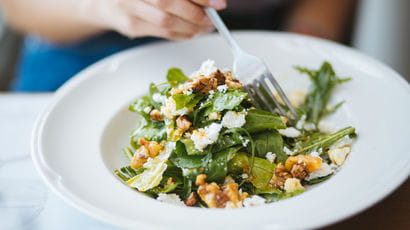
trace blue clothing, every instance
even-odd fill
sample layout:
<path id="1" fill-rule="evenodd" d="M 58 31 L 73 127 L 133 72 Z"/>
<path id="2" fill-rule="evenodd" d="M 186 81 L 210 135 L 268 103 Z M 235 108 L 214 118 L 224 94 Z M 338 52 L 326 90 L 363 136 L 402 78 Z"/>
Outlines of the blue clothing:
<path id="1" fill-rule="evenodd" d="M 13 91 L 28 91 L 32 92 L 45 91 L 54 91 L 70 78 L 83 69 L 93 63 L 105 57 L 128 48 L 149 43 L 160 39 L 152 38 L 141 38 L 132 40 L 113 32 L 110 32 L 75 44 L 65 45 L 58 45 L 47 42 L 36 37 L 30 36 L 25 38 L 22 49 L 19 63 L 17 67 L 17 75 L 12 87 Z"/>

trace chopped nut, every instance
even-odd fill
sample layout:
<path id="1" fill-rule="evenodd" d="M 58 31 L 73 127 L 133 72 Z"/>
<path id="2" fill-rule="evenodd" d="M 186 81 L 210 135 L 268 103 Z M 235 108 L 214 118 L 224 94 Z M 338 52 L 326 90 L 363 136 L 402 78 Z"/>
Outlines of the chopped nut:
<path id="1" fill-rule="evenodd" d="M 215 90 L 217 87 L 217 79 L 215 78 L 207 78 L 203 77 L 205 78 L 200 78 L 192 84 L 192 92 L 195 93 L 203 93 L 203 94 L 207 93 L 211 90 Z"/>
<path id="2" fill-rule="evenodd" d="M 215 182 L 209 183 L 209 184 L 205 182 L 206 176 L 205 174 L 199 174 L 196 179 L 196 185 L 199 186 L 197 192 L 201 199 L 207 204 L 209 208 L 236 208 L 243 207 L 242 202 L 248 195 L 247 193 L 243 193 L 238 190 L 238 183 L 230 183 L 222 186 L 222 187 L 218 186 Z"/>
<path id="3" fill-rule="evenodd" d="M 140 138 L 139 140 L 138 138 L 138 144 L 142 146 L 139 149 L 142 147 L 143 147 L 147 150 L 146 151 L 145 155 L 148 157 L 152 157 L 152 158 L 157 156 L 162 149 L 163 151 L 163 146 L 157 142 L 155 141 L 148 141 L 144 138 Z"/>
<path id="4" fill-rule="evenodd" d="M 292 176 L 284 167 L 282 164 L 280 164 L 275 168 L 275 172 L 270 182 L 275 188 L 282 189 L 285 183 L 286 179 L 291 178 Z"/>
<path id="5" fill-rule="evenodd" d="M 306 178 L 309 173 L 309 171 L 307 169 L 307 164 L 304 162 L 299 162 L 295 164 L 294 164 L 291 169 L 290 172 L 291 173 L 293 177 L 303 180 L 305 178 Z"/>
<path id="6" fill-rule="evenodd" d="M 191 193 L 185 202 L 184 202 L 186 206 L 192 206 L 196 204 L 197 202 L 197 197 L 195 192 L 191 192 Z"/>
<path id="7" fill-rule="evenodd" d="M 240 81 L 234 78 L 233 79 L 232 72 L 230 71 L 226 71 L 225 74 L 225 84 L 231 88 L 235 89 L 239 89 L 243 87 L 242 83 L 240 83 Z"/>
<path id="8" fill-rule="evenodd" d="M 226 79 L 223 73 L 218 69 L 218 70 L 210 75 L 211 77 L 216 79 L 217 81 L 217 85 L 220 85 L 225 84 L 225 79 Z"/>
<path id="9" fill-rule="evenodd" d="M 141 146 L 141 147 L 137 149 L 131 161 L 131 162 L 130 166 L 135 169 L 138 169 L 142 167 L 147 161 L 148 155 L 149 155 L 148 150 L 145 146 Z"/>
<path id="10" fill-rule="evenodd" d="M 187 116 L 183 115 L 183 116 L 178 117 L 176 120 L 177 127 L 181 130 L 184 131 L 188 130 L 191 126 L 192 124 L 193 123 L 189 121 Z"/>
<path id="11" fill-rule="evenodd" d="M 155 121 L 163 121 L 163 117 L 159 110 L 155 109 L 151 111 L 150 114 L 150 118 Z"/>

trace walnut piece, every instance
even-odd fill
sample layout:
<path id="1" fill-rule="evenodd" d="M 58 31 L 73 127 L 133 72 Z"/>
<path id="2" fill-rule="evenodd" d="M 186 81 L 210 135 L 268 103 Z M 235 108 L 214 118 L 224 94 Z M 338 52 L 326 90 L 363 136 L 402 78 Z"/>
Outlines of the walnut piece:
<path id="1" fill-rule="evenodd" d="M 280 164 L 275 168 L 275 172 L 270 182 L 274 187 L 279 189 L 283 189 L 286 179 L 291 178 L 292 178 L 292 176 L 285 168 L 282 164 Z"/>
<path id="2" fill-rule="evenodd" d="M 150 114 L 150 118 L 155 121 L 163 121 L 163 117 L 159 110 L 155 109 L 151 111 Z"/>
<path id="3" fill-rule="evenodd" d="M 197 202 L 197 196 L 195 192 L 191 192 L 191 193 L 185 202 L 184 202 L 186 206 L 194 206 Z"/>
<path id="4" fill-rule="evenodd" d="M 309 172 L 307 169 L 307 165 L 306 163 L 301 161 L 293 165 L 290 171 L 290 172 L 294 178 L 298 178 L 298 179 L 302 180 L 308 176 Z"/>
<path id="5" fill-rule="evenodd" d="M 192 122 L 189 121 L 187 116 L 183 115 L 184 116 L 181 116 L 176 119 L 176 123 L 178 128 L 179 129 L 183 131 L 185 131 L 189 129 L 191 127 L 192 123 Z"/>
<path id="6" fill-rule="evenodd" d="M 197 192 L 200 198 L 207 204 L 209 208 L 238 208 L 243 207 L 242 201 L 249 195 L 245 192 L 243 193 L 238 190 L 239 187 L 237 183 L 231 183 L 224 185 L 220 187 L 214 182 L 210 183 L 206 183 L 206 174 L 199 174 L 196 179 L 196 185 L 199 186 Z"/>
<path id="7" fill-rule="evenodd" d="M 131 159 L 131 164 L 130 166 L 135 169 L 138 169 L 142 167 L 144 163 L 146 163 L 148 158 L 150 157 L 152 158 L 156 157 L 159 153 L 159 152 L 163 150 L 163 146 L 157 142 L 155 141 L 149 141 L 144 138 L 140 138 L 139 140 L 138 138 L 138 143 L 140 146 L 136 151 L 134 154 L 132 161 Z"/>

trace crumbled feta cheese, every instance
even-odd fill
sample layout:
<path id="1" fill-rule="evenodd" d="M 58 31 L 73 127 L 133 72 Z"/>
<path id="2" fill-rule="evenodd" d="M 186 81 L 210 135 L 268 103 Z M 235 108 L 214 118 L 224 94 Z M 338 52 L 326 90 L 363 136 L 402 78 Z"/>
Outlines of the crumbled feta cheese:
<path id="1" fill-rule="evenodd" d="M 314 151 L 310 153 L 310 155 L 316 157 L 320 157 L 320 156 L 319 152 L 315 151 Z"/>
<path id="2" fill-rule="evenodd" d="M 335 126 L 334 124 L 323 120 L 324 121 L 320 121 L 318 125 L 319 130 L 324 133 L 331 133 L 335 132 L 336 127 Z"/>
<path id="3" fill-rule="evenodd" d="M 222 125 L 227 128 L 239 128 L 243 126 L 246 122 L 246 116 L 247 112 L 245 111 L 240 112 L 228 111 L 224 116 L 222 119 Z"/>
<path id="4" fill-rule="evenodd" d="M 241 177 L 244 179 L 247 179 L 249 177 L 248 174 L 244 173 L 242 175 L 241 173 Z"/>
<path id="5" fill-rule="evenodd" d="M 178 110 L 176 110 L 176 104 L 175 100 L 171 97 L 170 97 L 165 101 L 165 105 L 163 106 L 161 106 L 161 112 L 165 117 L 169 119 L 173 119 L 175 116 L 188 114 L 190 111 L 189 109 L 185 107 Z"/>
<path id="6" fill-rule="evenodd" d="M 328 153 L 329 157 L 333 163 L 334 163 L 339 166 L 341 166 L 344 162 L 348 154 L 350 153 L 351 149 L 350 147 L 340 147 L 338 148 L 330 149 Z"/>
<path id="7" fill-rule="evenodd" d="M 213 123 L 205 128 L 201 128 L 197 130 L 194 130 L 190 138 L 194 142 L 195 148 L 199 150 L 199 151 L 203 151 L 205 147 L 216 142 L 217 139 L 219 135 L 220 130 L 222 129 L 222 124 Z"/>
<path id="8" fill-rule="evenodd" d="M 215 65 L 215 61 L 208 59 L 202 63 L 200 68 L 198 72 L 200 74 L 204 74 L 202 75 L 208 76 L 213 73 L 217 71 L 217 67 Z"/>
<path id="9" fill-rule="evenodd" d="M 286 154 L 289 155 L 293 155 L 294 153 L 285 146 L 283 149 Z"/>
<path id="10" fill-rule="evenodd" d="M 165 104 L 166 100 L 167 100 L 166 96 L 164 96 L 158 93 L 156 93 L 152 95 L 153 100 L 158 103 Z"/>
<path id="11" fill-rule="evenodd" d="M 306 115 L 304 114 L 297 123 L 295 127 L 298 129 L 302 129 L 305 123 L 306 119 Z"/>
<path id="12" fill-rule="evenodd" d="M 144 113 L 150 114 L 149 113 L 151 112 L 152 108 L 149 106 L 148 106 L 143 109 Z"/>
<path id="13" fill-rule="evenodd" d="M 306 122 L 303 126 L 304 129 L 310 131 L 314 130 L 316 129 L 316 125 L 314 123 L 310 122 Z"/>
<path id="14" fill-rule="evenodd" d="M 289 127 L 285 129 L 278 129 L 278 132 L 283 136 L 294 138 L 300 136 L 301 134 L 302 133 L 298 130 L 292 127 Z"/>
<path id="15" fill-rule="evenodd" d="M 266 154 L 266 159 L 272 163 L 273 163 L 276 158 L 276 154 L 272 153 L 273 152 L 269 152 L 267 153 Z"/>
<path id="16" fill-rule="evenodd" d="M 262 197 L 257 195 L 253 195 L 252 197 L 245 198 L 243 202 L 244 207 L 250 207 L 259 206 L 265 204 L 265 199 Z"/>
<path id="17" fill-rule="evenodd" d="M 332 168 L 326 163 L 321 163 L 321 164 L 320 168 L 310 173 L 305 179 L 305 180 L 309 181 L 315 179 L 327 176 L 333 172 Z"/>
<path id="18" fill-rule="evenodd" d="M 299 179 L 295 178 L 287 178 L 284 184 L 284 190 L 289 193 L 294 192 L 301 189 L 305 189 L 304 188 L 301 184 Z"/>
<path id="19" fill-rule="evenodd" d="M 223 92 L 221 93 L 225 93 L 228 89 L 228 86 L 225 84 L 223 85 L 221 85 L 217 87 L 218 91 Z"/>
<path id="20" fill-rule="evenodd" d="M 221 119 L 221 113 L 219 112 L 211 112 L 208 116 L 209 119 L 212 120 L 217 120 Z"/>
<path id="21" fill-rule="evenodd" d="M 208 93 L 211 95 L 215 93 L 215 91 L 214 90 L 210 90 Z"/>
<path id="22" fill-rule="evenodd" d="M 249 139 L 244 139 L 242 143 L 242 144 L 245 148 L 249 143 Z"/>
<path id="23" fill-rule="evenodd" d="M 155 199 L 161 202 L 172 204 L 180 206 L 185 206 L 184 202 L 183 202 L 177 194 L 171 193 L 172 194 L 159 193 L 157 198 Z"/>

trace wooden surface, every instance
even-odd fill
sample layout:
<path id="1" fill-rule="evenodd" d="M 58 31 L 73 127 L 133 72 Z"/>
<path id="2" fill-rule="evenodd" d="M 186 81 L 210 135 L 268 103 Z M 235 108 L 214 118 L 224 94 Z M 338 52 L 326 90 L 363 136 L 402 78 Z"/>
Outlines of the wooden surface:
<path id="1" fill-rule="evenodd" d="M 410 230 L 410 179 L 407 179 L 407 181 L 389 196 L 374 206 L 355 216 L 338 223 L 322 229 L 375 229 L 398 230 Z"/>

